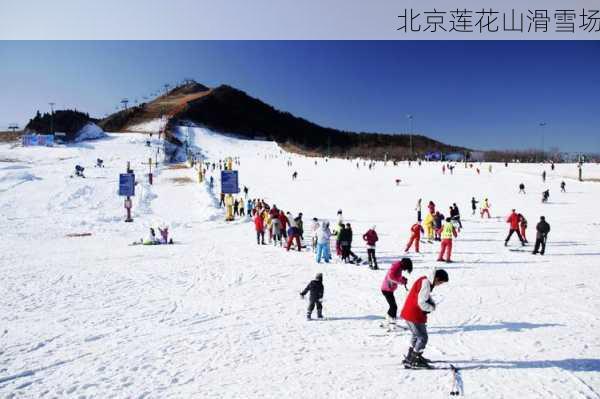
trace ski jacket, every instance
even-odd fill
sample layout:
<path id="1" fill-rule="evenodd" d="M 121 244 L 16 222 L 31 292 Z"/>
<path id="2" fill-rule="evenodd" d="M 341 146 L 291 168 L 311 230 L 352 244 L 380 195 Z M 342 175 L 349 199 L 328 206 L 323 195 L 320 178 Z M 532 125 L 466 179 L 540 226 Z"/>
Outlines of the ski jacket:
<path id="1" fill-rule="evenodd" d="M 271 222 L 271 223 L 273 234 L 280 234 L 281 230 L 281 227 L 280 222 L 278 218 L 273 218 Z"/>
<path id="2" fill-rule="evenodd" d="M 279 219 L 281 223 L 281 226 L 282 230 L 286 230 L 286 228 L 288 220 L 286 216 L 283 212 L 279 212 Z"/>
<path id="3" fill-rule="evenodd" d="M 312 280 L 300 294 L 303 296 L 309 293 L 310 300 L 314 301 L 315 300 L 319 300 L 323 298 L 324 292 L 324 287 L 322 282 L 318 280 Z"/>
<path id="4" fill-rule="evenodd" d="M 484 200 L 484 201 L 481 208 L 484 209 L 489 209 L 490 207 L 489 201 L 488 200 Z"/>
<path id="5" fill-rule="evenodd" d="M 419 223 L 416 223 L 412 225 L 411 230 L 412 235 L 416 238 L 419 238 L 421 233 L 424 233 L 424 231 L 422 227 Z"/>
<path id="6" fill-rule="evenodd" d="M 446 222 L 443 226 L 441 234 L 441 238 L 444 239 L 450 239 L 450 241 L 453 237 L 457 237 L 457 233 L 455 228 L 453 224 L 450 222 Z"/>
<path id="7" fill-rule="evenodd" d="M 382 283 L 381 288 L 382 291 L 390 292 L 394 292 L 397 288 L 399 284 L 405 285 L 407 283 L 407 279 L 402 276 L 401 261 L 397 261 L 393 262 Z"/>
<path id="8" fill-rule="evenodd" d="M 435 304 L 431 297 L 432 284 L 425 275 L 415 281 L 408 294 L 400 316 L 405 320 L 417 324 L 422 324 L 427 323 L 427 313 L 431 312 L 435 310 Z"/>
<path id="9" fill-rule="evenodd" d="M 528 225 L 528 223 L 526 219 L 522 214 L 520 217 L 520 224 L 521 228 L 526 229 Z"/>
<path id="10" fill-rule="evenodd" d="M 510 229 L 514 230 L 518 229 L 519 225 L 519 217 L 517 213 L 515 212 L 513 212 L 507 217 L 506 222 L 510 224 Z"/>
<path id="11" fill-rule="evenodd" d="M 541 221 L 537 224 L 536 229 L 537 233 L 536 234 L 536 238 L 541 239 L 543 238 L 549 233 L 550 229 L 550 225 L 545 221 Z"/>
<path id="12" fill-rule="evenodd" d="M 318 244 L 324 244 L 329 243 L 330 238 L 331 236 L 331 232 L 328 226 L 324 225 L 318 230 L 316 235 Z"/>
<path id="13" fill-rule="evenodd" d="M 476 208 L 476 206 L 477 204 L 479 202 L 473 199 L 471 201 L 472 209 L 475 210 Z"/>
<path id="14" fill-rule="evenodd" d="M 367 248 L 371 249 L 375 247 L 378 240 L 378 237 L 376 231 L 372 229 L 370 229 L 363 235 L 363 239 L 367 244 Z"/>
<path id="15" fill-rule="evenodd" d="M 443 214 L 439 213 L 438 214 L 434 216 L 435 226 L 437 229 L 442 228 L 443 222 L 445 218 Z"/>
<path id="16" fill-rule="evenodd" d="M 313 222 L 311 226 L 311 230 L 313 238 L 314 237 L 318 237 L 318 232 L 320 228 L 320 224 L 317 222 Z"/>
<path id="17" fill-rule="evenodd" d="M 342 245 L 348 245 L 351 243 L 352 239 L 352 231 L 348 229 L 345 228 L 341 230 L 340 231 L 338 239 Z"/>
<path id="18" fill-rule="evenodd" d="M 264 231 L 264 221 L 261 215 L 262 214 L 257 213 L 254 219 L 255 228 L 257 232 L 261 232 Z"/>

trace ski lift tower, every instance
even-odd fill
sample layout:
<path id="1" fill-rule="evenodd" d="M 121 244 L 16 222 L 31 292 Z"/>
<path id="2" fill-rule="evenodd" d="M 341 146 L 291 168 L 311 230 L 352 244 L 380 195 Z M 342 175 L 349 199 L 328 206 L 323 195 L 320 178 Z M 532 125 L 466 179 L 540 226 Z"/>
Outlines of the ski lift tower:
<path id="1" fill-rule="evenodd" d="M 120 101 L 120 102 L 125 110 L 127 110 L 128 106 L 129 99 L 125 98 Z"/>
<path id="2" fill-rule="evenodd" d="M 54 132 L 54 108 L 55 102 L 50 102 L 47 104 L 49 104 L 51 111 L 51 122 L 50 133 L 53 134 Z"/>
<path id="3" fill-rule="evenodd" d="M 9 130 L 12 130 L 13 134 L 14 133 L 19 129 L 19 125 L 14 123 L 12 125 L 11 123 L 8 127 Z"/>

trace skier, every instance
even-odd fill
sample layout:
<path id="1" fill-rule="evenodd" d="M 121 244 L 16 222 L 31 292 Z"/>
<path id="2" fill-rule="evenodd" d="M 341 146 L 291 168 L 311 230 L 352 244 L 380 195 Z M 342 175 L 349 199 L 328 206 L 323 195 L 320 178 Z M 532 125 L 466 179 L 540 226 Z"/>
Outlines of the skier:
<path id="1" fill-rule="evenodd" d="M 210 176 L 209 185 L 210 188 L 212 189 L 214 185 L 214 177 L 212 176 Z"/>
<path id="2" fill-rule="evenodd" d="M 538 250 L 541 255 L 544 255 L 545 251 L 547 236 L 550 230 L 550 225 L 545 221 L 545 217 L 541 215 L 539 222 L 536 227 L 536 240 L 533 252 L 533 254 L 538 254 Z M 541 252 L 539 250 L 541 245 Z"/>
<path id="3" fill-rule="evenodd" d="M 292 180 L 296 180 L 298 175 L 297 171 L 294 171 L 292 175 Z"/>
<path id="4" fill-rule="evenodd" d="M 289 222 L 289 221 L 286 215 L 283 211 L 284 210 L 280 210 L 279 213 L 280 226 L 283 238 L 287 239 L 288 235 L 287 234 L 287 226 Z"/>
<path id="5" fill-rule="evenodd" d="M 549 196 L 549 189 L 548 189 L 542 192 L 542 203 L 544 203 L 548 202 Z"/>
<path id="6" fill-rule="evenodd" d="M 244 197 L 247 198 L 248 196 L 248 187 L 246 186 L 245 185 L 243 189 L 244 195 Z"/>
<path id="7" fill-rule="evenodd" d="M 423 223 L 424 225 L 427 238 L 428 242 L 431 243 L 434 239 L 434 215 L 430 213 L 428 213 L 425 218 Z"/>
<path id="8" fill-rule="evenodd" d="M 324 287 L 322 282 L 323 278 L 322 273 L 317 273 L 314 280 L 310 281 L 304 290 L 299 294 L 304 300 L 304 296 L 309 292 L 309 304 L 307 310 L 307 320 L 311 320 L 312 313 L 316 304 L 317 312 L 317 316 L 319 319 L 323 319 L 322 310 L 322 301 L 324 293 Z"/>
<path id="9" fill-rule="evenodd" d="M 273 240 L 273 244 L 275 247 L 279 241 L 280 248 L 283 244 L 282 245 L 282 240 L 281 223 L 279 217 L 279 213 L 276 209 L 276 212 L 271 214 L 270 219 L 271 217 L 271 227 Z"/>
<path id="10" fill-rule="evenodd" d="M 103 160 L 99 158 L 97 158 L 97 162 L 95 166 L 96 167 L 104 168 L 102 167 L 104 167 Z"/>
<path id="11" fill-rule="evenodd" d="M 525 191 L 525 187 L 524 183 L 520 183 L 519 186 L 519 194 L 521 193 L 526 194 Z"/>
<path id="12" fill-rule="evenodd" d="M 509 232 L 505 240 L 504 246 L 507 246 L 509 240 L 513 234 L 514 233 L 516 233 L 523 247 L 524 245 L 525 247 L 525 243 L 523 238 L 520 233 L 519 228 L 519 216 L 516 212 L 514 208 L 508 218 L 507 216 L 506 222 L 510 224 L 510 227 Z"/>
<path id="13" fill-rule="evenodd" d="M 265 245 L 264 236 L 264 221 L 263 217 L 262 212 L 256 212 L 255 216 L 254 217 L 254 221 L 256 233 L 257 243 L 259 245 Z"/>
<path id="14" fill-rule="evenodd" d="M 417 212 L 417 218 L 418 222 L 420 222 L 422 221 L 421 214 L 421 206 L 422 200 L 423 199 L 419 198 L 416 205 L 415 209 Z"/>
<path id="15" fill-rule="evenodd" d="M 220 200 L 219 207 L 223 206 L 224 208 L 225 204 L 225 195 L 222 191 L 220 195 Z"/>
<path id="16" fill-rule="evenodd" d="M 428 314 L 436 310 L 436 305 L 431 296 L 431 291 L 436 287 L 448 282 L 449 278 L 447 272 L 442 269 L 434 271 L 432 282 L 427 276 L 423 276 L 416 280 L 412 286 L 407 296 L 400 316 L 405 320 L 412 335 L 411 342 L 408 352 L 404 361 L 405 367 L 424 367 L 426 368 L 431 367 L 428 360 L 422 356 L 428 341 L 427 326 L 427 322 Z"/>
<path id="17" fill-rule="evenodd" d="M 154 228 L 151 227 L 149 230 L 149 235 L 146 239 L 142 241 L 143 245 L 153 245 L 160 244 L 160 241 L 157 239 Z"/>
<path id="18" fill-rule="evenodd" d="M 474 216 L 476 212 L 478 202 L 473 196 L 471 201 L 472 211 L 472 216 Z"/>
<path id="19" fill-rule="evenodd" d="M 518 213 L 519 218 L 519 222 L 520 232 L 524 242 L 527 243 L 528 243 L 528 241 L 526 237 L 527 221 L 523 214 Z"/>
<path id="20" fill-rule="evenodd" d="M 342 262 L 346 263 L 349 261 L 351 236 L 348 236 L 352 233 L 346 228 L 346 226 L 341 223 L 338 236 L 341 253 Z"/>
<path id="21" fill-rule="evenodd" d="M 543 171 L 542 175 L 542 179 L 545 184 L 546 178 L 546 171 Z"/>
<path id="22" fill-rule="evenodd" d="M 439 255 L 437 261 L 444 261 L 443 256 L 447 251 L 447 255 L 446 262 L 448 263 L 452 262 L 451 260 L 452 246 L 453 237 L 456 238 L 457 236 L 457 232 L 450 218 L 446 218 L 446 223 L 443 225 L 441 233 L 441 246 Z"/>
<path id="23" fill-rule="evenodd" d="M 566 192 L 566 185 L 565 181 L 561 181 L 560 188 L 561 188 L 561 192 Z"/>
<path id="24" fill-rule="evenodd" d="M 317 242 L 316 259 L 317 263 L 320 263 L 321 258 L 324 258 L 325 263 L 329 263 L 331 259 L 330 246 L 330 242 L 331 232 L 329 228 L 329 222 L 324 220 L 321 226 L 317 233 Z"/>
<path id="25" fill-rule="evenodd" d="M 288 211 L 287 215 L 289 222 L 288 234 L 287 245 L 286 250 L 289 251 L 293 241 L 295 240 L 297 247 L 298 251 L 301 251 L 301 247 L 300 236 L 298 225 L 300 221 L 299 217 L 291 218 L 291 215 Z"/>
<path id="26" fill-rule="evenodd" d="M 459 228 L 461 229 L 463 228 L 460 217 L 460 213 L 459 209 L 456 204 L 457 203 L 453 203 L 453 206 L 450 207 L 450 215 L 452 219 L 453 222 L 458 224 Z"/>
<path id="27" fill-rule="evenodd" d="M 159 233 L 161 236 L 160 243 L 163 244 L 171 244 L 173 243 L 173 239 L 169 240 L 168 235 L 168 227 L 166 226 L 162 226 L 164 227 L 158 227 Z"/>
<path id="28" fill-rule="evenodd" d="M 312 250 L 315 254 L 317 250 L 317 236 L 320 225 L 317 218 L 315 216 L 312 220 L 311 228 L 312 244 Z"/>
<path id="29" fill-rule="evenodd" d="M 238 201 L 238 212 L 240 217 L 243 216 L 245 216 L 244 206 L 244 202 L 243 198 L 240 197 Z"/>
<path id="30" fill-rule="evenodd" d="M 481 218 L 483 218 L 484 214 L 486 214 L 488 219 L 491 217 L 490 214 L 489 210 L 491 206 L 487 198 L 485 198 L 481 207 Z"/>
<path id="31" fill-rule="evenodd" d="M 407 278 L 402 275 L 403 270 L 411 274 L 413 267 L 411 259 L 407 258 L 404 258 L 399 261 L 393 262 L 384 279 L 381 286 L 381 291 L 389 306 L 386 316 L 386 320 L 389 328 L 395 327 L 397 316 L 397 304 L 394 295 L 395 290 L 397 289 L 399 285 L 403 285 L 406 289 Z"/>
<path id="32" fill-rule="evenodd" d="M 442 214 L 438 211 L 437 210 L 434 216 L 435 239 L 435 241 L 440 241 L 441 239 L 441 233 L 443 225 L 443 222 L 445 218 L 443 214 Z"/>
<path id="33" fill-rule="evenodd" d="M 253 208 L 253 204 L 252 200 L 248 199 L 247 204 L 247 212 L 246 212 L 249 218 L 252 214 Z"/>
<path id="34" fill-rule="evenodd" d="M 75 175 L 79 177 L 85 178 L 83 172 L 85 168 L 79 165 L 76 165 L 75 168 Z"/>
<path id="35" fill-rule="evenodd" d="M 376 247 L 376 243 L 378 240 L 378 236 L 376 232 L 376 227 L 375 225 L 370 229 L 363 235 L 363 239 L 367 244 L 367 250 L 369 266 L 370 269 L 377 270 L 378 268 L 376 256 L 375 251 Z"/>
<path id="36" fill-rule="evenodd" d="M 238 205 L 239 203 L 237 197 L 234 201 L 233 206 L 234 216 L 239 216 Z"/>
<path id="37" fill-rule="evenodd" d="M 410 231 L 411 229 L 411 235 L 405 249 L 405 253 L 408 253 L 414 241 L 415 248 L 415 252 L 419 254 L 419 246 L 421 233 L 425 233 L 423 228 L 418 221 L 412 225 Z"/>
<path id="38" fill-rule="evenodd" d="M 347 238 L 349 239 L 348 244 L 347 254 L 353 258 L 348 262 L 353 263 L 359 265 L 362 261 L 363 260 L 359 257 L 351 250 L 353 237 L 353 232 L 350 223 L 346 223 L 346 225 L 345 229 L 347 232 Z"/>

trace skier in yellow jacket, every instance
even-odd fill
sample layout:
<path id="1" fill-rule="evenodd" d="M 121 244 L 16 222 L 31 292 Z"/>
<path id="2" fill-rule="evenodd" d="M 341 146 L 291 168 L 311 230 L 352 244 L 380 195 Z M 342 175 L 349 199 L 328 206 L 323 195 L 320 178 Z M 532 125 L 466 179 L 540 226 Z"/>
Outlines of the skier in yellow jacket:
<path id="1" fill-rule="evenodd" d="M 431 213 L 427 213 L 423 223 L 428 241 L 433 241 L 434 237 L 434 218 L 432 214 Z"/>

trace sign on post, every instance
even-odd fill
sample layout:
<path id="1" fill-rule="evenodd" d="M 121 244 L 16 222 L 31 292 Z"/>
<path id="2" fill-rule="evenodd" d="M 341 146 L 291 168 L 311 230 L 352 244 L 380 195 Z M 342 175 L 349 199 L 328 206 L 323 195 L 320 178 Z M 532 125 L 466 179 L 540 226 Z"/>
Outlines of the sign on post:
<path id="1" fill-rule="evenodd" d="M 135 174 L 131 173 L 124 173 L 119 175 L 119 196 L 127 196 L 127 197 L 135 195 Z"/>
<path id="2" fill-rule="evenodd" d="M 225 171 L 221 171 L 221 192 L 225 194 L 236 194 L 240 192 L 238 184 L 238 171 L 227 171 L 223 170 Z"/>

